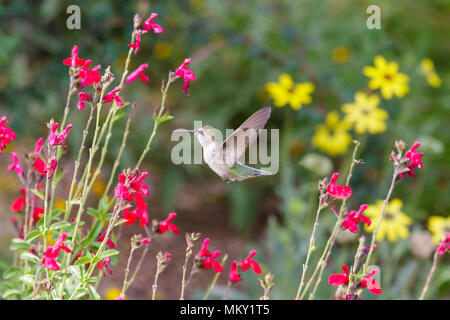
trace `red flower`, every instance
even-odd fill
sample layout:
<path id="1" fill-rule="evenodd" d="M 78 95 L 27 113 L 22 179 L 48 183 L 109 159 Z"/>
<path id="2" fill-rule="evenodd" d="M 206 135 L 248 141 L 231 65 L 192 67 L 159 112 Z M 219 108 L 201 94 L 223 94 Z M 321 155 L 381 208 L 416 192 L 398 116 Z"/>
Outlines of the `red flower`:
<path id="1" fill-rule="evenodd" d="M 372 278 L 378 271 L 378 270 L 374 269 L 376 270 L 372 270 L 372 272 L 362 280 L 361 285 L 363 287 L 367 287 L 370 292 L 376 295 L 381 294 L 382 292 L 380 285 L 376 282 L 376 280 Z"/>
<path id="2" fill-rule="evenodd" d="M 34 162 L 33 166 L 38 172 L 40 175 L 44 176 L 48 174 L 49 178 L 52 177 L 53 174 L 57 166 L 57 162 L 56 157 L 53 156 L 50 163 L 50 166 L 47 167 L 47 163 L 42 160 L 41 158 L 37 157 Z"/>
<path id="3" fill-rule="evenodd" d="M 36 207 L 33 210 L 33 220 L 34 222 L 38 222 L 41 218 L 41 217 L 44 213 L 45 212 L 44 208 Z"/>
<path id="4" fill-rule="evenodd" d="M 114 194 L 116 198 L 128 199 L 129 195 L 128 187 L 126 184 L 126 182 L 127 178 L 125 174 L 121 173 L 119 176 L 119 182 L 116 187 L 114 191 Z"/>
<path id="5" fill-rule="evenodd" d="M 72 48 L 71 55 L 72 56 L 63 60 L 63 64 L 71 67 L 74 68 L 78 66 L 82 66 L 85 64 L 85 60 L 82 59 L 78 57 L 78 48 L 75 44 Z"/>
<path id="6" fill-rule="evenodd" d="M 141 30 L 136 30 L 136 41 L 137 42 L 128 44 L 128 46 L 135 49 L 134 52 L 135 56 L 136 55 L 140 48 L 141 40 Z"/>
<path id="7" fill-rule="evenodd" d="M 229 273 L 229 278 L 231 282 L 239 282 L 241 279 L 240 274 L 245 271 L 249 270 L 251 266 L 252 267 L 254 274 L 259 274 L 263 273 L 258 262 L 254 260 L 250 259 L 252 258 L 257 254 L 257 250 L 252 250 L 251 252 L 250 250 L 248 257 L 245 259 L 240 261 L 239 264 L 234 260 L 231 264 L 230 275 Z"/>
<path id="8" fill-rule="evenodd" d="M 103 101 L 104 102 L 110 102 L 114 99 L 117 105 L 117 106 L 121 106 L 124 104 L 118 95 L 115 94 L 121 90 L 120 86 L 117 86 L 111 91 L 105 95 L 104 94 Z"/>
<path id="9" fill-rule="evenodd" d="M 371 224 L 371 220 L 367 217 L 362 215 L 362 212 L 368 208 L 367 204 L 362 204 L 357 212 L 353 210 L 348 213 L 343 223 L 343 228 L 345 229 L 349 229 L 352 233 L 356 233 L 358 232 L 358 228 L 357 226 L 360 220 L 368 226 L 372 225 Z"/>
<path id="10" fill-rule="evenodd" d="M 114 249 L 115 247 L 115 245 L 113 241 L 112 240 L 108 238 L 108 241 L 107 239 L 106 244 L 111 248 L 109 249 Z M 107 230 L 105 230 L 103 234 L 97 239 L 97 242 L 103 242 L 104 239 L 106 235 Z"/>
<path id="11" fill-rule="evenodd" d="M 345 273 L 337 274 L 331 274 L 328 279 L 328 282 L 330 285 L 339 286 L 343 284 L 348 284 L 349 280 L 348 268 L 346 265 L 342 265 L 342 269 L 344 272 Z"/>
<path id="12" fill-rule="evenodd" d="M 21 210 L 24 208 L 26 201 L 26 190 L 23 188 L 21 188 L 20 191 L 23 195 L 22 197 L 18 197 L 11 205 L 11 210 L 15 212 L 23 211 Z"/>
<path id="13" fill-rule="evenodd" d="M 147 237 L 142 239 L 141 238 L 140 243 L 142 245 L 146 245 L 150 243 L 150 239 Z"/>
<path id="14" fill-rule="evenodd" d="M 420 142 L 416 141 L 417 142 L 414 142 L 411 148 L 406 152 L 405 157 L 406 159 L 410 160 L 408 167 L 409 171 L 407 172 L 409 176 L 414 177 L 415 177 L 415 174 L 413 170 L 417 168 L 422 168 L 423 166 L 422 159 L 423 153 L 420 153 L 415 150 L 421 145 Z M 403 172 L 398 175 L 400 179 L 404 177 L 406 173 Z"/>
<path id="15" fill-rule="evenodd" d="M 90 95 L 85 92 L 79 92 L 78 95 L 79 99 L 77 104 L 77 108 L 80 110 L 84 110 L 85 109 L 85 105 L 84 101 L 91 101 L 92 99 Z"/>
<path id="16" fill-rule="evenodd" d="M 96 265 L 103 273 L 103 275 L 105 274 L 103 270 L 105 268 L 110 275 L 113 275 L 113 273 L 111 269 L 110 270 L 108 266 L 111 262 L 111 258 L 109 257 L 107 257 L 103 260 L 98 262 Z"/>
<path id="17" fill-rule="evenodd" d="M 68 124 L 66 128 L 62 130 L 59 134 L 56 134 L 56 130 L 57 130 L 59 126 L 58 123 L 54 123 L 51 128 L 48 140 L 49 145 L 52 146 L 60 145 L 66 142 L 67 136 L 69 132 L 72 128 L 72 124 Z"/>
<path id="18" fill-rule="evenodd" d="M 216 258 L 221 254 L 221 251 L 216 250 L 212 255 L 207 248 L 207 247 L 209 243 L 210 239 L 206 237 L 203 242 L 200 250 L 197 255 L 197 260 L 201 263 L 201 267 L 207 269 L 213 267 L 215 272 L 218 273 L 222 272 L 223 268 L 219 262 L 214 260 Z"/>
<path id="19" fill-rule="evenodd" d="M 194 74 L 191 70 L 186 68 L 187 65 L 191 62 L 191 58 L 186 58 L 183 63 L 183 64 L 178 67 L 175 73 L 177 77 L 181 78 L 182 76 L 184 79 L 183 90 L 187 96 L 188 94 L 189 96 L 188 88 L 189 90 L 189 82 L 194 81 L 196 78 Z"/>
<path id="20" fill-rule="evenodd" d="M 55 259 L 57 258 L 60 252 L 60 250 L 62 250 L 66 252 L 72 252 L 70 249 L 63 244 L 64 241 L 67 236 L 67 233 L 62 233 L 58 238 L 56 242 L 53 246 L 48 246 L 44 254 L 43 261 L 42 261 L 45 267 L 49 270 L 58 270 L 61 268 L 58 264 Z"/>
<path id="21" fill-rule="evenodd" d="M 448 232 L 446 237 L 439 246 L 437 250 L 439 255 L 443 255 L 448 251 L 450 251 L 450 232 Z"/>
<path id="22" fill-rule="evenodd" d="M 36 157 L 35 158 L 40 154 L 43 144 L 44 141 L 42 137 L 38 139 L 35 145 L 35 147 L 34 151 L 32 155 L 32 157 Z"/>
<path id="23" fill-rule="evenodd" d="M 101 81 L 101 76 L 99 72 L 98 71 L 101 67 L 102 66 L 98 65 L 91 69 L 88 69 L 88 67 L 91 63 L 91 60 L 86 60 L 83 66 L 79 71 L 77 76 L 81 79 L 80 86 L 83 87 L 88 85 L 92 85 Z"/>
<path id="24" fill-rule="evenodd" d="M 327 187 L 327 193 L 334 197 L 336 199 L 345 199 L 350 197 L 352 192 L 351 188 L 348 186 L 342 186 L 335 183 L 339 176 L 339 174 L 338 173 L 334 173 L 331 178 L 329 183 Z"/>
<path id="25" fill-rule="evenodd" d="M 169 213 L 168 218 L 163 221 L 159 223 L 158 228 L 158 232 L 160 233 L 164 233 L 168 231 L 169 229 L 175 233 L 176 235 L 177 233 L 178 235 L 179 231 L 175 224 L 169 222 L 172 220 L 176 217 L 176 213 L 172 212 L 173 213 Z"/>
<path id="26" fill-rule="evenodd" d="M 13 159 L 13 163 L 9 165 L 7 169 L 8 171 L 15 170 L 17 174 L 17 175 L 21 177 L 23 174 L 23 169 L 21 165 L 15 152 L 11 152 L 11 158 Z"/>
<path id="27" fill-rule="evenodd" d="M 143 33 L 153 30 L 154 33 L 158 34 L 163 32 L 164 30 L 160 25 L 152 21 L 159 16 L 158 15 L 157 13 L 151 13 L 150 17 L 146 20 L 144 22 L 142 26 L 143 30 L 144 30 Z"/>
<path id="28" fill-rule="evenodd" d="M 144 82 L 148 82 L 149 78 L 142 72 L 144 71 L 148 68 L 148 64 L 142 64 L 125 79 L 125 83 L 129 83 L 135 80 L 139 77 L 140 80 Z"/>
<path id="29" fill-rule="evenodd" d="M 0 156 L 5 146 L 6 148 L 6 144 L 9 144 L 12 140 L 16 139 L 16 133 L 12 131 L 9 127 L 5 126 L 5 124 L 7 121 L 7 119 L 5 115 L 4 117 L 0 118 Z"/>

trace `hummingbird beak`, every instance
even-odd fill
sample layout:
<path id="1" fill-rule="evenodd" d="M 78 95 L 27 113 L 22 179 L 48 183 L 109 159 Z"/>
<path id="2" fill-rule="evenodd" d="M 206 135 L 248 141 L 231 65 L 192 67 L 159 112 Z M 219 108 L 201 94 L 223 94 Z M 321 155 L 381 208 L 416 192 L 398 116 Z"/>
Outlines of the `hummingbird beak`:
<path id="1" fill-rule="evenodd" d="M 173 131 L 176 132 L 184 132 L 191 133 L 195 133 L 195 130 L 181 129 L 177 129 Z"/>

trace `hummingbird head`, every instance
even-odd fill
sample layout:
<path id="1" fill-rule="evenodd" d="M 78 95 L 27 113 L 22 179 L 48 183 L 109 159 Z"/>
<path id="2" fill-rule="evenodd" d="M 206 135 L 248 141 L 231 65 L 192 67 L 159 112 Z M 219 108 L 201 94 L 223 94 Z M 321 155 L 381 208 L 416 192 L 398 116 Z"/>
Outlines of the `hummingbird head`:
<path id="1" fill-rule="evenodd" d="M 218 138 L 217 131 L 214 127 L 207 125 L 208 126 L 204 126 L 197 129 L 193 132 L 202 146 L 203 147 L 205 147 L 211 144 L 221 143 Z"/>

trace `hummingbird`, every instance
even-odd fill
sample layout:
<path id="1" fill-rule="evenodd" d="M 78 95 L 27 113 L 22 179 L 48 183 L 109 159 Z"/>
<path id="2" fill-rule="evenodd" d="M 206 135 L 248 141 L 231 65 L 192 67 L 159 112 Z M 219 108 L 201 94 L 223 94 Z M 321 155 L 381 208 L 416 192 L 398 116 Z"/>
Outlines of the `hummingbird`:
<path id="1" fill-rule="evenodd" d="M 271 110 L 270 106 L 259 110 L 252 115 L 224 141 L 221 140 L 221 136 L 216 128 L 207 125 L 194 130 L 178 129 L 175 131 L 193 133 L 201 145 L 203 150 L 203 156 L 205 161 L 214 172 L 221 177 L 222 180 L 227 183 L 234 181 L 241 181 L 254 177 L 272 175 L 270 172 L 248 166 L 237 160 L 243 155 L 250 144 L 255 141 L 260 132 L 264 127 L 270 116 Z"/>

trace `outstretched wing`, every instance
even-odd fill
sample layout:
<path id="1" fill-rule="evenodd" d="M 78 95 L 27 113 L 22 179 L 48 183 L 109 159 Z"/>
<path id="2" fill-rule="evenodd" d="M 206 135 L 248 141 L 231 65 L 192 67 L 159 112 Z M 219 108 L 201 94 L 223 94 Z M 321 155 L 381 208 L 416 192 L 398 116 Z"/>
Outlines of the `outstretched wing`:
<path id="1" fill-rule="evenodd" d="M 230 181 L 242 181 L 246 179 L 260 176 L 264 176 L 273 175 L 273 173 L 264 170 L 251 167 L 243 164 L 238 161 L 231 167 L 230 168 L 230 174 L 231 178 Z"/>
<path id="2" fill-rule="evenodd" d="M 264 127 L 270 117 L 271 109 L 270 107 L 260 109 L 251 116 L 236 130 L 224 141 L 223 146 L 223 150 L 226 163 L 229 165 L 236 163 L 238 159 L 242 156 L 249 145 L 254 141 L 255 141 L 260 132 Z"/>

